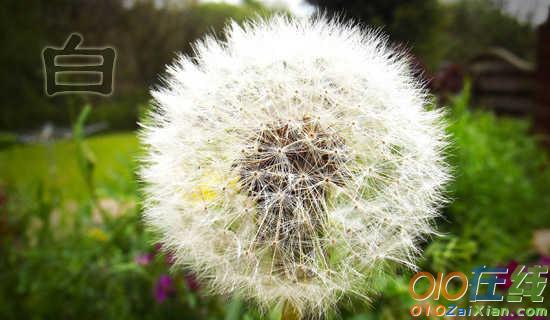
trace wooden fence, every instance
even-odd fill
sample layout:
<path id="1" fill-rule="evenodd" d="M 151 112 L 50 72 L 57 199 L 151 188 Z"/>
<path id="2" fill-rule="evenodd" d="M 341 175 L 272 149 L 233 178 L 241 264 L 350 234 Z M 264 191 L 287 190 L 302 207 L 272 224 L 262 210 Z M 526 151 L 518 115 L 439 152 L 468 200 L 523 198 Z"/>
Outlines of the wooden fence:
<path id="1" fill-rule="evenodd" d="M 468 73 L 472 80 L 472 94 L 474 105 L 492 110 L 499 114 L 505 114 L 519 116 L 532 116 L 535 111 L 535 70 L 533 65 L 515 56 L 511 53 L 503 49 L 497 48 L 492 48 L 472 59 L 469 64 Z"/>

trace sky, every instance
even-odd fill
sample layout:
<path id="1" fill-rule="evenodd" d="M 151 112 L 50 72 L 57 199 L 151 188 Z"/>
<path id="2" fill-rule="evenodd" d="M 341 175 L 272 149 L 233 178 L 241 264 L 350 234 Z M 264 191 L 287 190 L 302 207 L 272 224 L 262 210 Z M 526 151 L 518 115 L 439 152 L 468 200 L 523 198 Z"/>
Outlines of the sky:
<path id="1" fill-rule="evenodd" d="M 506 4 L 507 8 L 506 10 L 523 21 L 530 21 L 536 25 L 545 22 L 548 15 L 550 4 L 550 0 L 508 0 Z M 532 14 L 532 18 L 530 17 Z"/>

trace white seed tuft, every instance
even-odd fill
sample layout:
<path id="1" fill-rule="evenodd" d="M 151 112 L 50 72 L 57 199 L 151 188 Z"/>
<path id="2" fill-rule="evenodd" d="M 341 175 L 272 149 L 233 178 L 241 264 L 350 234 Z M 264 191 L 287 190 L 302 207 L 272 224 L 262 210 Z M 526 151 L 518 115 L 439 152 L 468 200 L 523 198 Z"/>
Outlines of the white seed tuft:
<path id="1" fill-rule="evenodd" d="M 414 262 L 419 253 L 418 242 L 434 232 L 432 222 L 444 200 L 442 189 L 449 178 L 443 155 L 446 139 L 440 112 L 425 109 L 428 97 L 420 85 L 411 75 L 402 53 L 389 49 L 384 38 L 378 33 L 320 18 L 293 20 L 280 16 L 240 26 L 233 22 L 227 29 L 227 40 L 223 42 L 208 38 L 196 44 L 196 58 L 181 56 L 169 67 L 165 87 L 153 91 L 156 109 L 141 131 L 141 138 L 147 149 L 141 175 L 146 184 L 146 222 L 158 231 L 166 248 L 174 254 L 177 263 L 191 268 L 217 293 L 239 292 L 265 306 L 286 302 L 301 314 L 320 314 L 348 294 L 370 298 L 369 281 L 391 261 L 414 269 Z"/>

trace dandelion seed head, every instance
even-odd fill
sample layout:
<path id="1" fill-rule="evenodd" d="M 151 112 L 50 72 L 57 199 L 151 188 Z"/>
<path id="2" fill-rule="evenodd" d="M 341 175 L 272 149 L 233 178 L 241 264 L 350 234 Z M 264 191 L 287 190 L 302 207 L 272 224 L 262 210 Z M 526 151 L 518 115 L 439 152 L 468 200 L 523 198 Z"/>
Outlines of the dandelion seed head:
<path id="1" fill-rule="evenodd" d="M 342 296 L 350 294 L 369 299 L 372 293 L 367 284 L 390 263 L 413 268 L 420 251 L 417 244 L 433 233 L 433 220 L 444 201 L 442 190 L 449 177 L 443 154 L 447 143 L 440 111 L 426 109 L 428 97 L 420 84 L 412 77 L 404 54 L 389 48 L 384 37 L 378 33 L 319 17 L 300 21 L 278 16 L 241 25 L 233 23 L 227 29 L 227 40 L 223 41 L 208 37 L 195 45 L 196 58 L 181 56 L 169 67 L 164 86 L 153 91 L 155 109 L 141 131 L 141 139 L 147 148 L 141 175 L 146 184 L 145 222 L 158 231 L 165 248 L 173 253 L 175 264 L 187 266 L 217 294 L 238 292 L 265 307 L 288 302 L 299 314 L 320 313 L 335 305 Z"/>

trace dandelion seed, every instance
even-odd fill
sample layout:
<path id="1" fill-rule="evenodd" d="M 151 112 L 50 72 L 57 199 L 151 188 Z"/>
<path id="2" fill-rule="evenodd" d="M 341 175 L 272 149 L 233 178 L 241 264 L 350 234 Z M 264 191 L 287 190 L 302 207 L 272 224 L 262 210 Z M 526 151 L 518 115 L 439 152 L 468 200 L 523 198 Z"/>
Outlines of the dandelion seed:
<path id="1" fill-rule="evenodd" d="M 156 108 L 140 134 L 147 151 L 141 175 L 147 185 L 145 218 L 148 224 L 158 230 L 165 249 L 173 254 L 175 264 L 189 268 L 215 293 L 239 292 L 266 307 L 285 302 L 300 316 L 308 313 L 319 314 L 334 306 L 343 295 L 355 295 L 368 299 L 371 295 L 368 283 L 391 262 L 411 267 L 419 253 L 418 243 L 434 232 L 432 222 L 444 200 L 442 189 L 449 177 L 443 154 L 447 141 L 439 111 L 426 109 L 428 96 L 410 74 L 404 55 L 388 48 L 384 37 L 378 33 L 324 19 L 293 20 L 281 16 L 240 26 L 234 23 L 227 29 L 227 40 L 223 42 L 208 38 L 196 44 L 197 58 L 181 57 L 169 67 L 165 87 L 153 91 Z"/>

